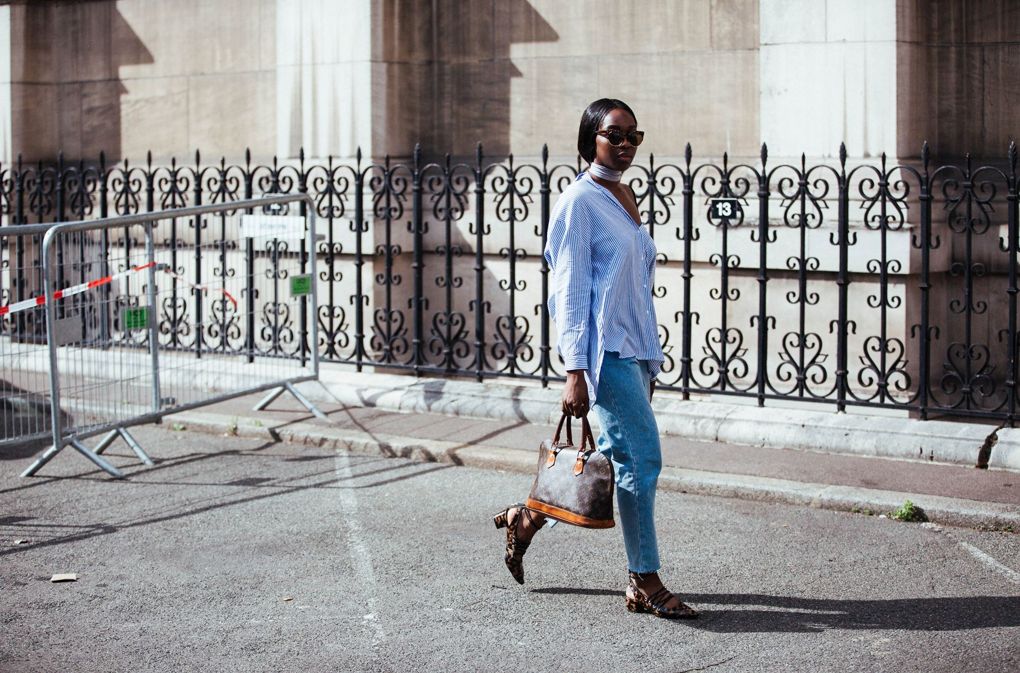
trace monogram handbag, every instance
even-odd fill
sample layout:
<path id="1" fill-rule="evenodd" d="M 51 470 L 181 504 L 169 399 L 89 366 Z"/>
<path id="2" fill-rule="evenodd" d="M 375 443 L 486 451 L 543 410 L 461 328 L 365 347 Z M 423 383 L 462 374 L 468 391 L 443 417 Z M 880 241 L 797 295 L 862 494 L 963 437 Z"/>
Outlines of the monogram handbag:
<path id="1" fill-rule="evenodd" d="M 605 455 L 595 449 L 595 443 L 587 417 L 582 418 L 582 435 L 580 447 L 574 450 L 570 419 L 567 414 L 563 414 L 552 439 L 543 440 L 540 448 L 537 472 L 526 506 L 556 520 L 587 528 L 609 528 L 615 525 L 613 514 L 614 471 L 611 463 Z M 561 443 L 560 436 L 565 424 L 567 443 Z"/>

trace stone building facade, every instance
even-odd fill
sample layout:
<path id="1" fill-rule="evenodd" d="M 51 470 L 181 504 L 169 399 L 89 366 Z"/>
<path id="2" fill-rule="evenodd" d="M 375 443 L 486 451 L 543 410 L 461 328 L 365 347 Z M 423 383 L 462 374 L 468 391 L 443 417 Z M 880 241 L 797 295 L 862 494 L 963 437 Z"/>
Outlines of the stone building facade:
<path id="1" fill-rule="evenodd" d="M 595 0 L 91 0 L 0 1 L 0 161 L 53 159 L 60 150 L 70 159 L 93 158 L 103 149 L 111 158 L 191 154 L 198 147 L 209 156 L 237 156 L 248 146 L 258 156 L 295 157 L 302 145 L 309 156 L 351 157 L 359 145 L 367 156 L 407 156 L 416 141 L 431 155 L 469 155 L 478 141 L 493 155 L 535 156 L 546 142 L 554 156 L 572 156 L 579 111 L 595 97 L 612 96 L 630 101 L 648 132 L 648 149 L 660 156 L 678 156 L 689 141 L 700 154 L 754 156 L 763 140 L 776 156 L 832 157 L 843 140 L 852 157 L 916 157 L 925 138 L 939 155 L 1001 156 L 1020 102 L 1016 73 L 1020 56 L 1020 4 L 1015 0 Z"/>

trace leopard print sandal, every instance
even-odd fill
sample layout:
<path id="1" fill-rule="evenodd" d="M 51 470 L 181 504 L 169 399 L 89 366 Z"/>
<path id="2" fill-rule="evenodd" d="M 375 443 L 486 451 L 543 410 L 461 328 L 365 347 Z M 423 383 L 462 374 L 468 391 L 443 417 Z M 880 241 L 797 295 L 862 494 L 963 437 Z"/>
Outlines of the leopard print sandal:
<path id="1" fill-rule="evenodd" d="M 513 578 L 520 584 L 524 583 L 523 557 L 531 542 L 518 539 L 518 527 L 522 519 L 522 513 L 527 516 L 529 522 L 535 527 L 536 531 L 544 525 L 545 521 L 536 527 L 530 510 L 522 503 L 515 503 L 493 517 L 494 523 L 497 529 L 506 528 L 506 540 L 505 563 Z M 512 509 L 516 509 L 512 517 L 508 514 Z"/>
<path id="2" fill-rule="evenodd" d="M 626 606 L 629 611 L 637 613 L 648 613 L 660 618 L 673 619 L 694 619 L 699 617 L 700 613 L 696 610 L 677 599 L 678 604 L 673 607 L 666 607 L 670 600 L 675 595 L 663 586 L 658 590 L 649 595 L 645 595 L 638 587 L 634 573 L 630 573 L 626 596 Z"/>

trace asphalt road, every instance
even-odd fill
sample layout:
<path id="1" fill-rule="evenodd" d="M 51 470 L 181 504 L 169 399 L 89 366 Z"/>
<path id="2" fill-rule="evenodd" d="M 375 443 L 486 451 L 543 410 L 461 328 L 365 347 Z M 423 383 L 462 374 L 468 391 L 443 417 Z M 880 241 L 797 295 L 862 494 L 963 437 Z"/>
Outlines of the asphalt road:
<path id="1" fill-rule="evenodd" d="M 676 623 L 626 612 L 623 600 L 626 566 L 620 530 L 589 531 L 563 526 L 541 532 L 525 561 L 527 585 L 518 587 L 501 564 L 503 540 L 489 519 L 496 510 L 527 493 L 529 478 L 520 475 L 370 456 L 339 454 L 317 447 L 149 428 L 136 433 L 162 460 L 154 469 L 138 465 L 122 444 L 108 452 L 131 476 L 121 483 L 111 480 L 71 453 L 57 457 L 44 478 L 19 479 L 10 461 L 0 462 L 0 671 L 603 671 L 1011 671 L 1020 670 L 1020 535 L 932 527 L 814 509 L 663 492 L 657 502 L 665 579 L 705 613 L 699 621 Z M 78 573 L 77 582 L 53 584 L 51 574 Z"/>

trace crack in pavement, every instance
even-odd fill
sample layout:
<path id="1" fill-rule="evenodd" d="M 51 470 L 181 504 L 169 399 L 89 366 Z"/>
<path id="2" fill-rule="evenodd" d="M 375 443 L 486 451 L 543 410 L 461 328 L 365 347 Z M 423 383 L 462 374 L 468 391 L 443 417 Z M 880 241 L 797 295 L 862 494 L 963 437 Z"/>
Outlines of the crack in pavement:
<path id="1" fill-rule="evenodd" d="M 721 665 L 730 661 L 737 657 L 739 655 L 732 655 L 732 656 L 717 662 L 701 667 L 686 669 L 677 673 L 693 673 L 699 671 L 707 670 L 707 669 Z"/>

